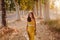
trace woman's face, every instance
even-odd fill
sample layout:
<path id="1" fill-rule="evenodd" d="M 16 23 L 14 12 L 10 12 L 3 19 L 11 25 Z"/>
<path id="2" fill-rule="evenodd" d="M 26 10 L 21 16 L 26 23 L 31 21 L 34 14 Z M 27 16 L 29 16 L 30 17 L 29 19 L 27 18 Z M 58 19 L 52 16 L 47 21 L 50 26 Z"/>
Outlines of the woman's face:
<path id="1" fill-rule="evenodd" d="M 32 14 L 30 12 L 29 16 L 32 18 Z"/>

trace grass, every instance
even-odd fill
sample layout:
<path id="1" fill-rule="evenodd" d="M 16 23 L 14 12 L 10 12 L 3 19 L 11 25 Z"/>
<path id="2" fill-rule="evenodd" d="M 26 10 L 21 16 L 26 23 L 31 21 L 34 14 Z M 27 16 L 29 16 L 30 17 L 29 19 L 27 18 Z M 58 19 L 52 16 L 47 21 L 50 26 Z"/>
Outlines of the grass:
<path id="1" fill-rule="evenodd" d="M 51 28 L 57 30 L 55 31 L 60 31 L 60 20 L 51 20 L 43 22 L 49 26 L 49 28 Z"/>

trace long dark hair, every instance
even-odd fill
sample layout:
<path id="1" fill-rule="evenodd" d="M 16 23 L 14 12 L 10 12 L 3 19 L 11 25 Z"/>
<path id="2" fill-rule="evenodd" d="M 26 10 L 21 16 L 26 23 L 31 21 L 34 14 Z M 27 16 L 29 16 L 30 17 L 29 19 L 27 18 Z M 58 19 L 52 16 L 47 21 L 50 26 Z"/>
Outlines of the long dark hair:
<path id="1" fill-rule="evenodd" d="M 31 22 L 31 18 L 29 14 L 27 20 L 29 22 Z M 33 19 L 35 20 L 33 12 L 30 12 L 30 14 L 31 14 Z"/>

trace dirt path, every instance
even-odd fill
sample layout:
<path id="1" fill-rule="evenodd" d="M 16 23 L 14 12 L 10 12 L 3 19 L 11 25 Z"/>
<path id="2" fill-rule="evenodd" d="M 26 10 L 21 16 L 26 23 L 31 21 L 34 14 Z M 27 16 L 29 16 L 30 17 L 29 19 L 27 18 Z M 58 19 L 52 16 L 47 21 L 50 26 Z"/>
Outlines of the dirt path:
<path id="1" fill-rule="evenodd" d="M 0 39 L 1 40 L 27 40 L 26 37 L 27 39 L 26 27 L 27 23 L 23 21 L 19 22 L 13 23 L 9 25 L 11 29 L 12 28 L 18 30 L 18 32 L 13 32 L 12 34 L 8 34 L 4 36 L 1 38 Z M 57 32 L 49 30 L 49 27 L 46 25 L 42 25 L 39 23 L 37 23 L 36 31 L 36 35 L 35 40 L 60 40 L 60 32 Z"/>
<path id="2" fill-rule="evenodd" d="M 37 36 L 38 40 L 60 40 L 60 32 L 58 32 L 50 30 L 48 26 L 47 25 L 43 25 L 37 24 Z M 54 29 L 53 28 L 53 30 L 54 30 Z"/>

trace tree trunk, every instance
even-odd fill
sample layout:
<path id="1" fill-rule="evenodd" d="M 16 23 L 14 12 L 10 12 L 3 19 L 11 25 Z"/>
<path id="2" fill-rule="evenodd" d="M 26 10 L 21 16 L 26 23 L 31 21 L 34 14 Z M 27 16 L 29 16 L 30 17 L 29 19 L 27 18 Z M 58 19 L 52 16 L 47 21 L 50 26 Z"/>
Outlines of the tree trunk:
<path id="1" fill-rule="evenodd" d="M 44 17 L 45 21 L 50 20 L 49 13 L 49 0 L 44 0 L 45 4 L 44 5 Z"/>
<path id="2" fill-rule="evenodd" d="M 2 25 L 3 27 L 7 27 L 6 22 L 6 13 L 5 4 L 4 0 L 1 0 L 2 4 L 1 2 L 2 14 Z"/>
<path id="3" fill-rule="evenodd" d="M 40 0 L 40 17 L 42 20 L 42 0 Z"/>
<path id="4" fill-rule="evenodd" d="M 1 0 L 0 1 L 0 12 L 1 10 Z"/>
<path id="5" fill-rule="evenodd" d="M 16 12 L 18 15 L 18 20 L 20 20 L 20 16 L 19 11 L 20 7 L 19 9 L 19 4 L 14 0 L 13 1 L 15 5 L 16 11 Z"/>
<path id="6" fill-rule="evenodd" d="M 34 7 L 33 11 L 35 14 L 36 17 L 37 15 L 37 11 L 36 2 L 35 2 L 34 6 L 33 9 Z"/>
<path id="7" fill-rule="evenodd" d="M 37 10 L 36 9 L 37 13 L 37 17 L 38 15 L 38 0 L 36 3 L 36 8 Z"/>

